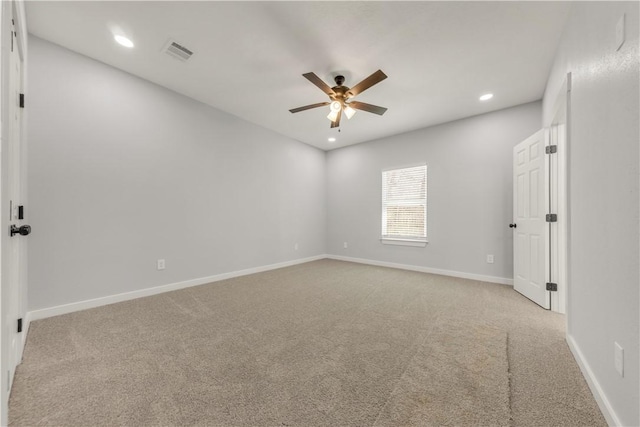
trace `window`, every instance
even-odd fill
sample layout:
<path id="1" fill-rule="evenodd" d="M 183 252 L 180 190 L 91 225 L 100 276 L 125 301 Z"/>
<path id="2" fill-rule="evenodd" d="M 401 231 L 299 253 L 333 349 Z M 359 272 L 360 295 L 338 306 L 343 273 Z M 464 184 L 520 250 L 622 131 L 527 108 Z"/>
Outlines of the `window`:
<path id="1" fill-rule="evenodd" d="M 426 201 L 427 171 L 426 165 L 397 169 L 382 171 L 382 243 L 416 246 L 425 246 L 427 241 L 427 205 Z"/>

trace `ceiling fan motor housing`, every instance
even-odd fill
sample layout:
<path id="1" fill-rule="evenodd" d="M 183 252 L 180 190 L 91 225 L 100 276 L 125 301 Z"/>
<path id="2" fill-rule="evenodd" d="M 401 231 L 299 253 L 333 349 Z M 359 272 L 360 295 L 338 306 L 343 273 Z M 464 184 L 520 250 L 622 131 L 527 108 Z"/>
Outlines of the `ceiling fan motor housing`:
<path id="1" fill-rule="evenodd" d="M 349 93 L 349 88 L 343 85 L 344 81 L 345 81 L 345 77 L 341 75 L 337 75 L 334 79 L 336 86 L 332 87 L 334 94 L 331 98 L 332 99 L 340 102 L 344 105 L 344 101 L 351 97 Z"/>

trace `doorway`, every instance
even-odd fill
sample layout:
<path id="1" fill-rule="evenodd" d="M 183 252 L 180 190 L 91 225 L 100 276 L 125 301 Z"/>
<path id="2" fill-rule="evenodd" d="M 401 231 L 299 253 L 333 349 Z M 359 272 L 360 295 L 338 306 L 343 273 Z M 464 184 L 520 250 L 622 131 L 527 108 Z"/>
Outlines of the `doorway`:
<path id="1" fill-rule="evenodd" d="M 516 146 L 513 151 L 513 170 L 514 190 L 513 223 L 509 225 L 514 231 L 514 289 L 544 308 L 561 313 L 567 313 L 568 287 L 568 239 L 570 215 L 568 211 L 568 130 L 570 78 L 568 74 L 555 101 L 552 120 L 548 128 L 539 131 Z"/>
<path id="2" fill-rule="evenodd" d="M 551 293 L 551 310 L 557 312 L 566 314 L 567 310 L 569 291 L 569 270 L 568 265 L 570 220 L 568 182 L 569 172 L 568 168 L 570 151 L 569 142 L 569 117 L 571 82 L 571 73 L 568 73 L 555 99 L 552 118 L 549 129 L 549 144 L 557 147 L 556 152 L 548 157 L 549 181 L 549 212 L 557 212 L 557 222 L 551 223 L 549 233 L 549 252 L 550 265 L 548 271 L 550 282 L 557 283 L 557 291 Z"/>

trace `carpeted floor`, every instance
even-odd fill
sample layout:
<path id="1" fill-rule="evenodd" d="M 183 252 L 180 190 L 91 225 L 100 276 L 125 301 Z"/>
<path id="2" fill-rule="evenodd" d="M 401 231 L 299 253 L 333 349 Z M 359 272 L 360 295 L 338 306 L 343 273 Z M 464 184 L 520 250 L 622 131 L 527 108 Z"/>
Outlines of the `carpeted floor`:
<path id="1" fill-rule="evenodd" d="M 323 260 L 32 322 L 22 363 L 18 368 L 10 400 L 9 417 L 11 426 L 172 425 L 252 426 L 477 426 L 607 426 L 564 340 L 564 317 L 539 308 L 507 286 L 330 260 Z"/>

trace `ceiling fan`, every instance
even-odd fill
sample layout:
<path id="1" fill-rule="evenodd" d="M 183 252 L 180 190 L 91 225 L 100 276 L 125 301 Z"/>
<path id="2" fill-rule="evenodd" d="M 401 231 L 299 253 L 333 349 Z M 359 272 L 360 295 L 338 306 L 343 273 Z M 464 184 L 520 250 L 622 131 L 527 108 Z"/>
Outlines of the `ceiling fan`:
<path id="1" fill-rule="evenodd" d="M 341 74 L 335 77 L 336 86 L 330 87 L 315 74 L 311 72 L 302 75 L 329 96 L 331 101 L 318 103 L 296 108 L 289 110 L 291 113 L 295 113 L 323 106 L 330 105 L 330 112 L 327 117 L 331 122 L 331 128 L 339 128 L 341 116 L 343 111 L 349 120 L 355 114 L 356 110 L 361 110 L 380 115 L 383 115 L 387 110 L 387 108 L 352 100 L 356 96 L 372 86 L 387 78 L 387 77 L 380 69 L 351 88 L 347 87 L 343 85 L 345 78 Z"/>

